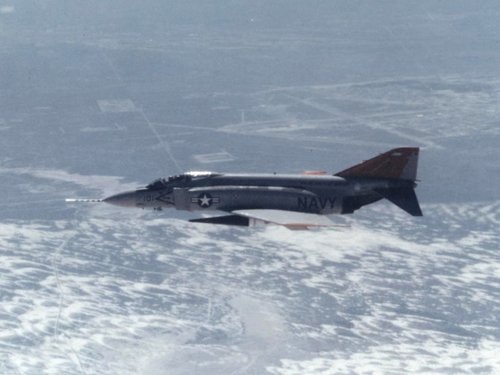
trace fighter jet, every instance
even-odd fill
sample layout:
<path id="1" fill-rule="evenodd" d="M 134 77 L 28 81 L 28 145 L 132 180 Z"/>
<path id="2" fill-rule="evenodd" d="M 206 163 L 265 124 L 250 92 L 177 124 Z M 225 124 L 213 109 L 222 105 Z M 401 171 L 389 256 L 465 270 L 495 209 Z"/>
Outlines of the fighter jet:
<path id="1" fill-rule="evenodd" d="M 178 210 L 210 212 L 221 211 L 226 215 L 203 217 L 190 220 L 191 222 L 245 226 L 253 226 L 261 224 L 277 224 L 292 229 L 335 226 L 325 215 L 336 214 L 350 214 L 364 206 L 385 198 L 411 215 L 423 216 L 415 192 L 419 147 L 405 147 L 394 149 L 332 175 L 321 172 L 306 172 L 302 174 L 259 174 L 237 173 L 191 172 L 155 180 L 145 187 L 116 194 L 100 200 L 88 200 L 70 199 L 66 201 L 100 201 L 123 207 L 149 208 L 159 210 L 166 208 L 174 208 Z"/>

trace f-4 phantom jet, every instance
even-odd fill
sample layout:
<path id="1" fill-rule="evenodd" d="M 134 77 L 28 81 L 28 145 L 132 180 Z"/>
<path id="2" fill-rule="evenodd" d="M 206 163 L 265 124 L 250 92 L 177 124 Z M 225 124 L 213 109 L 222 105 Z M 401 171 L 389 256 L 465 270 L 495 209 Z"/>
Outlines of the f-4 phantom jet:
<path id="1" fill-rule="evenodd" d="M 332 175 L 328 175 L 324 172 L 306 172 L 302 174 L 265 174 L 198 172 L 190 172 L 166 178 L 157 179 L 145 187 L 132 191 L 123 192 L 100 200 L 90 200 L 70 199 L 66 201 L 100 201 L 123 207 L 149 208 L 159 210 L 172 207 L 178 210 L 213 212 L 222 211 L 227 215 L 206 217 L 189 220 L 193 222 L 245 226 L 253 226 L 259 224 L 277 224 L 292 229 L 306 229 L 312 227 L 336 226 L 324 215 L 335 214 L 350 214 L 362 207 L 385 198 L 413 216 L 423 216 L 415 192 L 419 148 L 406 147 L 393 149 L 373 158 Z"/>

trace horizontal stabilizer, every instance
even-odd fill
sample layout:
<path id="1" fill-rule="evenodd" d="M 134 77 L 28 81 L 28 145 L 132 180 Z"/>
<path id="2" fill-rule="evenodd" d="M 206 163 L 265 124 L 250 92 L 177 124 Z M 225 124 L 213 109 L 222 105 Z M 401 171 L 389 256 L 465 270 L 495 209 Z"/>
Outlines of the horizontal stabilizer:
<path id="1" fill-rule="evenodd" d="M 423 216 L 417 197 L 413 188 L 409 187 L 402 187 L 404 188 L 382 189 L 376 189 L 375 191 L 382 196 L 411 215 L 414 216 Z"/>

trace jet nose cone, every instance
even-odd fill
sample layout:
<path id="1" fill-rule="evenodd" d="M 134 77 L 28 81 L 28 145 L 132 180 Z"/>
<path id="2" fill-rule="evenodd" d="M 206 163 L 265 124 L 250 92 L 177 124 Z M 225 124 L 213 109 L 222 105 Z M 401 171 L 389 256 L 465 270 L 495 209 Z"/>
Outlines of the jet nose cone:
<path id="1" fill-rule="evenodd" d="M 130 192 L 125 192 L 113 195 L 103 199 L 103 203 L 104 202 L 114 205 L 124 207 L 134 207 L 136 206 L 136 202 L 135 191 L 128 191 Z"/>

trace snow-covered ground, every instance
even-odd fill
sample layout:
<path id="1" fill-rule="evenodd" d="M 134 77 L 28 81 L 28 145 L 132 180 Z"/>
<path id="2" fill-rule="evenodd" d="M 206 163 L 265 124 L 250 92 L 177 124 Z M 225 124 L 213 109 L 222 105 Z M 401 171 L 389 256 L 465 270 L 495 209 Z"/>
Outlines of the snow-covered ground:
<path id="1" fill-rule="evenodd" d="M 0 226 L 2 304 L 1 308 L 0 339 L 2 373 L 29 373 L 35 368 L 46 373 L 114 373 L 131 374 L 190 373 L 355 374 L 418 373 L 495 373 L 499 371 L 500 264 L 498 223 L 500 202 L 462 205 L 423 205 L 426 216 L 419 222 L 389 206 L 381 205 L 348 220 L 350 227 L 333 230 L 294 232 L 278 227 L 239 229 L 189 224 L 178 219 L 152 218 L 149 214 L 131 215 L 115 211 L 81 210 L 73 220 L 4 222 Z"/>

